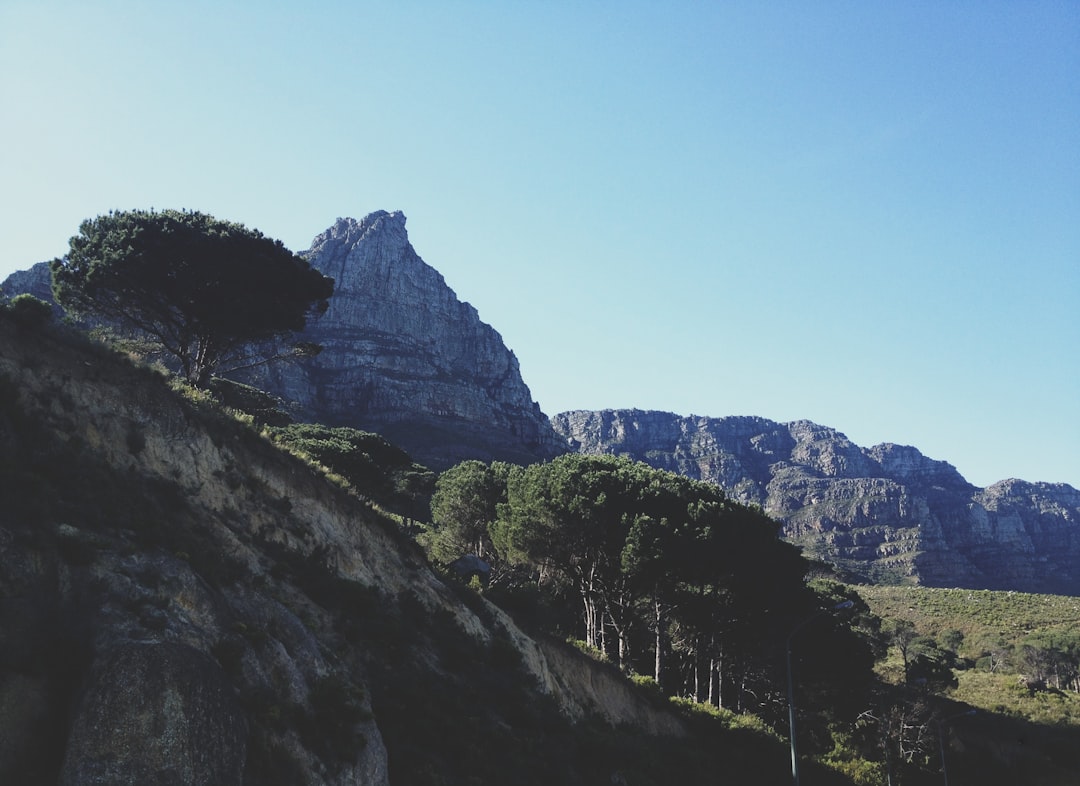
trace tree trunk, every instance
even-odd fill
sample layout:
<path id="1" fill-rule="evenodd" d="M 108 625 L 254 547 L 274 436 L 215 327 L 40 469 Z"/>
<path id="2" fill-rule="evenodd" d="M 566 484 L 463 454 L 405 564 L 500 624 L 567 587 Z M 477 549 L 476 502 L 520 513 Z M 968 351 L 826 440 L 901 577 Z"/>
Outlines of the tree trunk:
<path id="1" fill-rule="evenodd" d="M 708 673 L 708 678 L 707 701 L 710 706 L 715 706 L 714 678 L 715 670 L 715 658 L 711 657 L 709 658 Z"/>

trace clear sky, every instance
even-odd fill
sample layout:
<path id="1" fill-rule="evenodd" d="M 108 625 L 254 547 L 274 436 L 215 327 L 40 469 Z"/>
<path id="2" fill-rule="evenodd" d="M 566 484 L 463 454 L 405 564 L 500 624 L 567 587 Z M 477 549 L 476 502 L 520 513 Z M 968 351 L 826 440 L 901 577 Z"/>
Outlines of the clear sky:
<path id="1" fill-rule="evenodd" d="M 758 415 L 780 421 L 807 419 L 841 430 L 859 445 L 899 442 L 951 463 L 978 486 L 1009 477 L 1080 485 L 1080 0 L 675 2 L 589 1 L 200 2 L 0 0 L 0 277 L 64 253 L 81 220 L 115 209 L 187 207 L 245 223 L 301 252 L 338 216 L 360 217 L 377 209 L 404 210 L 413 246 L 516 352 L 527 384 L 544 411 L 632 407 L 711 416 Z"/>

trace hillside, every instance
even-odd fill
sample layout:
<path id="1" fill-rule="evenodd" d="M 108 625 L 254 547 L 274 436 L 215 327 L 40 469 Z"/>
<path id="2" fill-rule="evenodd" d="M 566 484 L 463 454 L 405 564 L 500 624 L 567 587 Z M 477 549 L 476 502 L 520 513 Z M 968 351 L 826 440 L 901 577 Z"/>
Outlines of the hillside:
<path id="1" fill-rule="evenodd" d="M 27 784 L 460 784 L 713 783 L 718 771 L 736 783 L 789 783 L 786 742 L 756 720 L 683 702 L 676 712 L 649 687 L 636 688 L 614 669 L 537 633 L 528 634 L 474 591 L 440 578 L 394 519 L 297 457 L 282 452 L 245 417 L 73 333 L 19 322 L 0 309 L 0 613 L 0 782 Z M 1076 773 L 1073 726 L 1032 725 L 1029 705 L 1010 708 L 998 701 L 986 715 L 948 732 L 951 774 L 984 783 L 1067 784 Z M 885 765 L 853 757 L 852 744 L 872 752 L 877 727 L 870 722 L 805 761 L 805 784 L 882 784 Z M 906 783 L 935 783 L 936 747 L 924 740 L 925 758 L 905 767 Z M 865 695 L 866 706 L 907 706 L 906 693 Z M 957 696 L 933 711 L 939 718 L 975 703 Z M 912 709 L 940 701 L 924 692 Z"/>
<path id="2" fill-rule="evenodd" d="M 705 783 L 720 766 L 765 784 L 786 782 L 783 742 L 765 735 L 695 726 L 632 688 L 621 676 L 555 641 L 527 636 L 502 612 L 466 588 L 444 583 L 391 519 L 201 396 L 174 390 L 165 376 L 67 332 L 20 324 L 0 317 L 0 626 L 0 782 L 27 784 L 247 784 L 670 783 Z"/>
<path id="3" fill-rule="evenodd" d="M 1067 485 L 1005 480 L 983 489 L 968 483 L 950 464 L 923 456 L 916 448 L 891 444 L 861 448 L 837 430 L 803 420 L 784 424 L 757 417 L 706 418 L 636 410 L 563 412 L 551 419 L 554 427 L 576 452 L 621 455 L 721 486 L 737 501 L 759 506 L 783 524 L 784 535 L 812 557 L 834 564 L 852 578 L 869 583 L 905 583 L 1080 595 L 1080 492 Z"/>

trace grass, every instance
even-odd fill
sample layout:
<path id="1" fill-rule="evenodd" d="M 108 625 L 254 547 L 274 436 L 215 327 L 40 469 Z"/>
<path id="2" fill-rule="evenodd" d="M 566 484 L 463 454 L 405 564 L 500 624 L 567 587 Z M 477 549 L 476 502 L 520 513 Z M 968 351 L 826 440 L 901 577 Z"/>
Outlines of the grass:
<path id="1" fill-rule="evenodd" d="M 964 640 L 957 654 L 966 657 L 978 656 L 973 650 L 978 641 L 994 635 L 1000 636 L 1007 643 L 1014 643 L 1032 633 L 1075 629 L 1080 626 L 1080 597 L 1045 595 L 1006 591 L 884 586 L 857 586 L 857 590 L 876 615 L 888 619 L 903 619 L 912 622 L 919 633 L 939 639 L 948 631 L 960 631 Z"/>
<path id="2" fill-rule="evenodd" d="M 958 671 L 959 686 L 951 692 L 952 698 L 982 710 L 1012 717 L 1025 719 L 1043 725 L 1080 727 L 1080 694 L 1071 691 L 1049 690 L 1031 691 L 1019 683 L 1016 675 L 973 670 Z"/>
<path id="3" fill-rule="evenodd" d="M 1080 626 L 1080 598 L 1015 592 L 917 587 L 861 586 L 857 589 L 875 614 L 887 620 L 908 620 L 919 634 L 931 638 L 956 653 L 954 673 L 958 684 L 944 693 L 948 698 L 993 716 L 1043 728 L 1058 729 L 1073 735 L 1080 731 L 1080 693 L 1052 688 L 1032 690 L 1021 683 L 1019 673 L 1023 668 L 1011 654 L 1026 640 L 1038 635 L 1075 633 Z M 898 651 L 892 647 L 887 658 L 878 664 L 878 672 L 894 682 L 902 670 Z M 989 669 L 988 648 L 1004 654 L 995 658 L 995 668 Z"/>

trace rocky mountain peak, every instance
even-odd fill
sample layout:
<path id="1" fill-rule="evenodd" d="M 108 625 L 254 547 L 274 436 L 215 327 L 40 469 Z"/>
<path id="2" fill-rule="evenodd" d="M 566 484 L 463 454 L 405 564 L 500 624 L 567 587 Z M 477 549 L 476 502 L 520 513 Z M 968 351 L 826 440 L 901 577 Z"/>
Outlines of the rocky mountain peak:
<path id="1" fill-rule="evenodd" d="M 403 212 L 376 211 L 361 219 L 341 218 L 315 238 L 305 256 L 313 267 L 336 281 L 328 312 L 311 324 L 302 339 L 323 345 L 320 355 L 296 364 L 263 370 L 244 379 L 295 404 L 300 419 L 376 431 L 434 468 L 444 468 L 467 458 L 528 462 L 552 457 L 565 449 L 523 382 L 517 358 L 491 326 L 481 321 L 475 308 L 457 297 L 442 275 L 419 256 L 409 241 Z"/>
<path id="2" fill-rule="evenodd" d="M 949 463 L 928 458 L 914 447 L 887 443 L 883 443 L 865 450 L 866 455 L 880 467 L 880 472 L 885 476 L 900 480 L 915 481 L 935 486 L 963 488 L 974 491 L 974 487 Z"/>
<path id="3" fill-rule="evenodd" d="M 310 260 L 317 259 L 323 273 L 335 278 L 337 292 L 350 291 L 364 285 L 366 278 L 372 275 L 388 275 L 391 266 L 408 268 L 412 273 L 431 272 L 442 282 L 442 278 L 437 272 L 425 265 L 410 245 L 405 227 L 407 217 L 400 211 L 378 211 L 368 215 L 359 221 L 353 218 L 338 218 L 334 224 L 315 238 L 309 250 L 303 255 Z M 406 272 L 398 269 L 399 274 Z"/>

